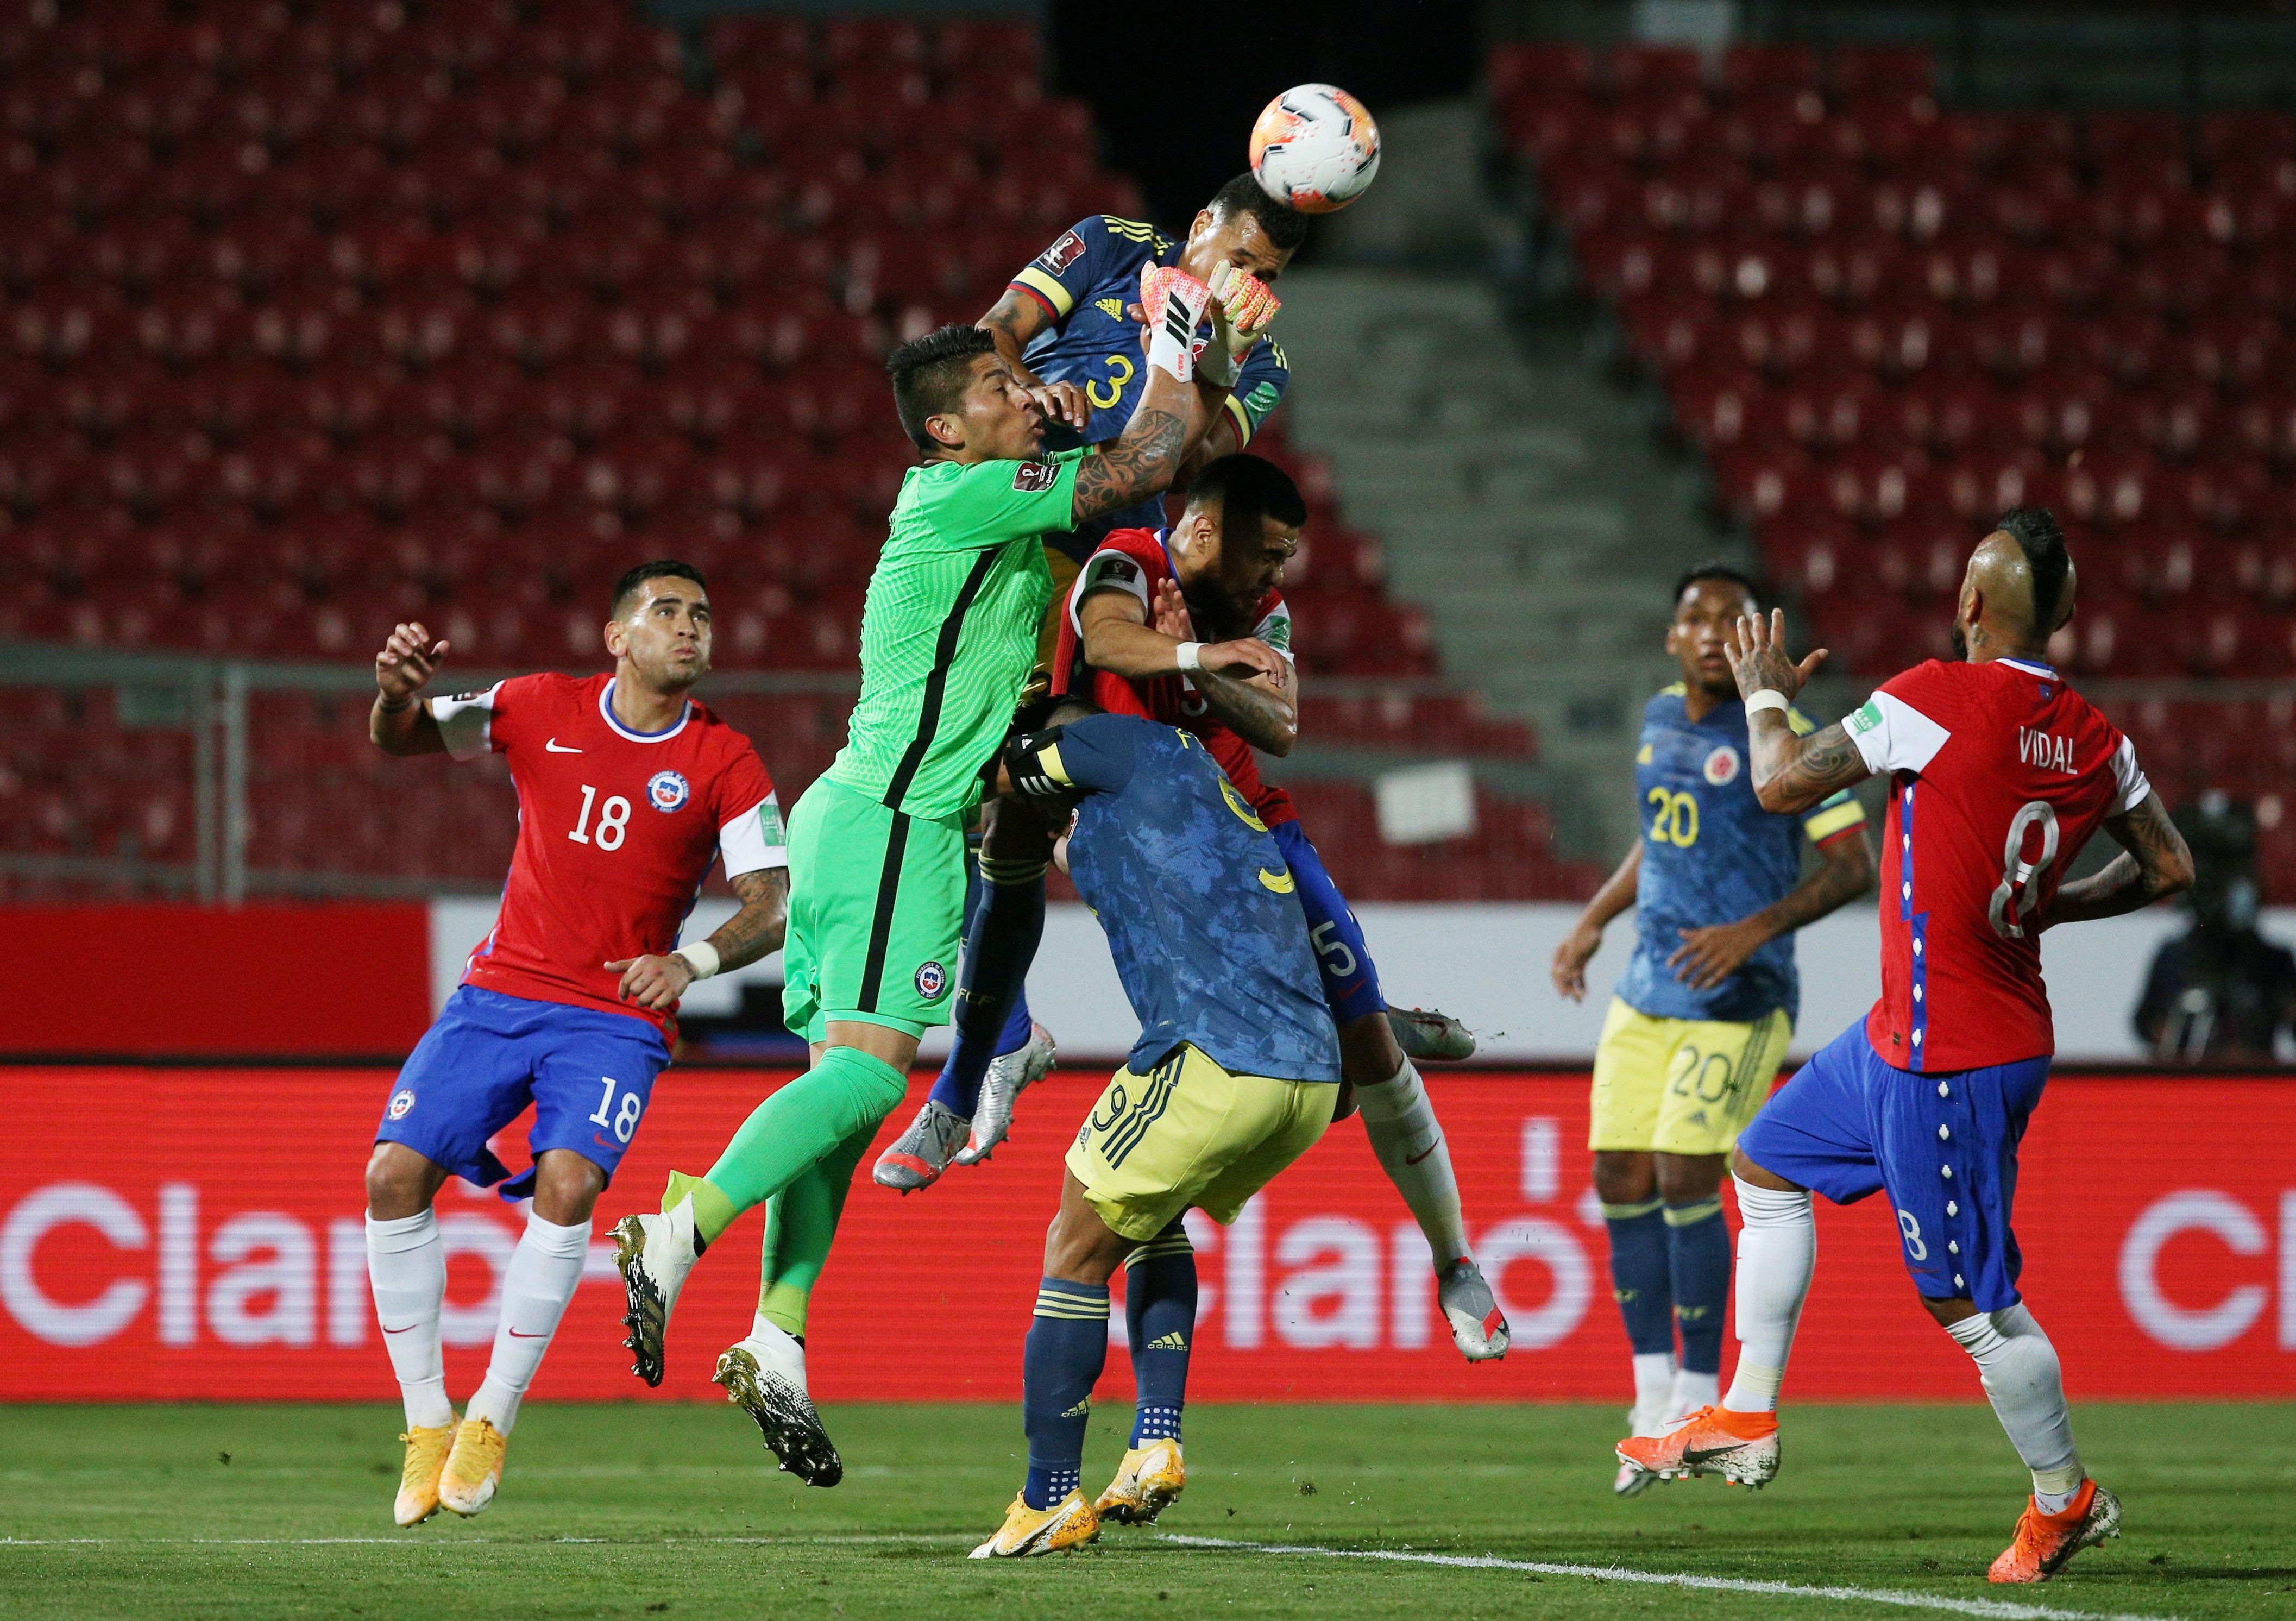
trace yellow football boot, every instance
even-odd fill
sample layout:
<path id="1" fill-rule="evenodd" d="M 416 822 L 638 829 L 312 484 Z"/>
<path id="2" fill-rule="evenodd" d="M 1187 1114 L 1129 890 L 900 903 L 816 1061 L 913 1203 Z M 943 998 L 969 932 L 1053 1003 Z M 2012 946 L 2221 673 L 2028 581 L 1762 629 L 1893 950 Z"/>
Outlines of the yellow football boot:
<path id="1" fill-rule="evenodd" d="M 1098 1517 L 1124 1524 L 1149 1525 L 1154 1523 L 1160 1512 L 1181 1494 L 1186 1482 L 1180 1441 L 1168 1438 L 1150 1441 L 1146 1445 L 1128 1451 L 1111 1484 L 1094 1503 Z"/>
<path id="2" fill-rule="evenodd" d="M 437 1428 L 413 1427 L 398 1437 L 406 1445 L 402 1477 L 395 1503 L 395 1523 L 403 1527 L 421 1524 L 440 1508 L 440 1479 L 456 1430 L 455 1424 Z"/>
<path id="3" fill-rule="evenodd" d="M 1071 1490 L 1062 1500 L 1044 1510 L 1030 1509 L 1017 1493 L 996 1535 L 973 1550 L 969 1557 L 975 1559 L 1032 1557 L 1079 1547 L 1096 1540 L 1100 1528 L 1099 1517 L 1079 1490 Z"/>
<path id="4" fill-rule="evenodd" d="M 486 1419 L 466 1419 L 458 1426 L 437 1493 L 440 1505 L 465 1518 L 483 1511 L 491 1502 L 502 1475 L 508 1438 Z"/>

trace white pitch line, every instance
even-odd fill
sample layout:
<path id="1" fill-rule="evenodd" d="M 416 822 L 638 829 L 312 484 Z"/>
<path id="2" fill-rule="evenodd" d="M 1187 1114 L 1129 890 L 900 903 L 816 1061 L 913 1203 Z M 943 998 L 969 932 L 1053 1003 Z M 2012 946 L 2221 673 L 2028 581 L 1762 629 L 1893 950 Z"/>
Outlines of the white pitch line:
<path id="1" fill-rule="evenodd" d="M 772 1536 L 718 1536 L 656 1538 L 563 1537 L 524 1539 L 475 1537 L 438 1538 L 410 1530 L 402 1535 L 288 1538 L 0 1538 L 0 1550 L 61 1546 L 254 1546 L 286 1547 L 373 1545 L 432 1549 L 484 1545 L 606 1545 L 633 1547 L 672 1547 L 699 1545 L 752 1545 L 776 1546 L 964 1543 L 976 1539 L 959 1534 L 832 1534 Z"/>
<path id="2" fill-rule="evenodd" d="M 1183 1546 L 1275 1555 L 1387 1561 L 1470 1569 L 1491 1569 L 1620 1583 L 1783 1597 L 1823 1599 L 1952 1612 L 2006 1621 L 2177 1621 L 2175 1617 L 2066 1609 L 2005 1600 L 1963 1599 L 1910 1591 L 1847 1586 L 1814 1586 L 1781 1582 L 1640 1570 L 1631 1568 L 1384 1550 L 1352 1550 L 1311 1545 L 1276 1544 L 1165 1534 L 1160 1540 Z"/>

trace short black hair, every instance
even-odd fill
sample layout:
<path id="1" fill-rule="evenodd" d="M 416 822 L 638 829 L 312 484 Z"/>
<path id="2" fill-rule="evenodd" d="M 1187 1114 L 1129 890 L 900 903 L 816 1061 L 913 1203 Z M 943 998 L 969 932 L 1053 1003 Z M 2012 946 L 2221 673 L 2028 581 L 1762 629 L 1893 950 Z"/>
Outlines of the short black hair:
<path id="1" fill-rule="evenodd" d="M 1699 564 L 1685 572 L 1675 586 L 1669 603 L 1677 608 L 1684 594 L 1695 584 L 1710 580 L 1722 581 L 1737 586 L 1759 607 L 1763 603 L 1763 592 L 1755 580 L 1740 569 L 1718 560 Z"/>
<path id="2" fill-rule="evenodd" d="M 967 324 L 951 323 L 902 345 L 890 354 L 885 366 L 891 378 L 898 416 L 904 430 L 920 451 L 930 452 L 938 448 L 924 426 L 931 416 L 957 410 L 971 374 L 971 361 L 977 356 L 995 352 L 994 338 L 987 330 Z"/>
<path id="3" fill-rule="evenodd" d="M 2047 508 L 2037 506 L 2016 506 L 2001 513 L 1994 527 L 2014 540 L 2027 557 L 2032 580 L 2034 622 L 2031 629 L 2036 636 L 2046 639 L 2056 628 L 2058 609 L 2071 564 L 2061 527 Z"/>
<path id="4" fill-rule="evenodd" d="M 1253 215 L 1275 248 L 1287 252 L 1296 251 L 1307 239 L 1310 222 L 1308 215 L 1269 195 L 1248 170 L 1223 185 L 1206 206 L 1216 217 L 1225 219 L 1242 212 Z"/>
<path id="5" fill-rule="evenodd" d="M 662 559 L 641 564 L 627 571 L 617 581 L 611 597 L 611 617 L 616 621 L 621 618 L 632 598 L 638 594 L 648 580 L 663 578 L 677 578 L 693 581 L 707 592 L 707 582 L 701 572 L 691 564 L 675 559 Z"/>
<path id="6" fill-rule="evenodd" d="M 1244 452 L 1236 452 L 1213 460 L 1198 473 L 1187 490 L 1186 504 L 1191 508 L 1208 502 L 1218 506 L 1223 535 L 1243 534 L 1258 537 L 1263 520 L 1270 517 L 1285 525 L 1297 528 L 1307 521 L 1307 506 L 1296 483 L 1285 471 L 1269 460 Z"/>

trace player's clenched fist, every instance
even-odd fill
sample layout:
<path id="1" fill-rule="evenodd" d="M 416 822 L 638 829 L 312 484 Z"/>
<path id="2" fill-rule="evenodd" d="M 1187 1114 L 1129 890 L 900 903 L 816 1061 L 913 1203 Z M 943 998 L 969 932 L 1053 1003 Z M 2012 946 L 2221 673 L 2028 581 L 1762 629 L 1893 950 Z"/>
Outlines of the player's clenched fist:
<path id="1" fill-rule="evenodd" d="M 412 697 L 430 683 L 450 645 L 443 638 L 433 642 L 426 628 L 419 622 L 399 622 L 375 659 L 376 682 L 385 702 L 397 705 Z"/>
<path id="2" fill-rule="evenodd" d="M 607 971 L 621 973 L 619 996 L 649 1010 L 666 1012 L 672 1008 L 693 979 L 693 967 L 677 954 L 649 955 L 604 963 Z"/>

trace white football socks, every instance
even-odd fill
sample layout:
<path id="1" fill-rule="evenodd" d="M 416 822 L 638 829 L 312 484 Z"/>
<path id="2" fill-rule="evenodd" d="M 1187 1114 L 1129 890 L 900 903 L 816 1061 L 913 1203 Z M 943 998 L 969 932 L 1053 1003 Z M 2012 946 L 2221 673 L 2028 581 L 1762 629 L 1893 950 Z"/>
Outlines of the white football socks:
<path id="1" fill-rule="evenodd" d="M 504 1272 L 497 1327 L 486 1377 L 465 1409 L 465 1421 L 484 1419 L 506 1436 L 512 1430 L 525 1393 L 581 1280 L 593 1224 L 588 1221 L 562 1227 L 533 1214 Z"/>
<path id="2" fill-rule="evenodd" d="M 2085 1474 L 2073 1442 L 2058 1357 L 2050 1340 L 2022 1303 L 2005 1310 L 1976 1314 L 1945 1328 L 1977 1363 L 1984 1388 L 1998 1419 L 2033 1477 L 2036 1502 L 2045 1513 L 2061 1513 L 2079 1489 Z"/>
<path id="3" fill-rule="evenodd" d="M 1433 1263 L 1439 1271 L 1470 1254 L 1456 1179 L 1447 1148 L 1420 1076 L 1407 1057 L 1395 1075 L 1382 1083 L 1357 1089 L 1356 1095 L 1365 1133 L 1379 1162 L 1413 1214 L 1430 1246 Z"/>
<path id="4" fill-rule="evenodd" d="M 402 1392 L 409 1428 L 439 1428 L 455 1422 L 444 1375 L 440 1314 L 447 1286 L 446 1255 L 433 1214 L 428 1208 L 414 1216 L 386 1221 L 367 1217 L 365 1226 L 371 1285 L 383 1339 Z"/>
<path id="5" fill-rule="evenodd" d="M 1736 1334 L 1741 1348 L 1729 1393 L 1722 1403 L 1727 1410 L 1743 1412 L 1775 1412 L 1784 1370 L 1801 1310 L 1815 1272 L 1816 1234 L 1810 1192 L 1779 1192 L 1734 1179 L 1742 1222 L 1735 1277 Z"/>
<path id="6" fill-rule="evenodd" d="M 1632 1360 L 1636 1392 L 1634 1411 L 1638 1432 L 1647 1424 L 1653 1431 L 1668 1416 L 1677 1369 L 1673 1353 L 1634 1354 Z"/>
<path id="7" fill-rule="evenodd" d="M 1702 1408 L 1720 1404 L 1719 1373 L 1678 1370 L 1674 1377 L 1667 1402 L 1666 1417 L 1669 1421 L 1682 1418 Z"/>
<path id="8" fill-rule="evenodd" d="M 802 1390 L 807 1388 L 803 1343 L 760 1312 L 754 1315 L 749 1340 L 758 1350 L 761 1370 L 779 1374 Z"/>

